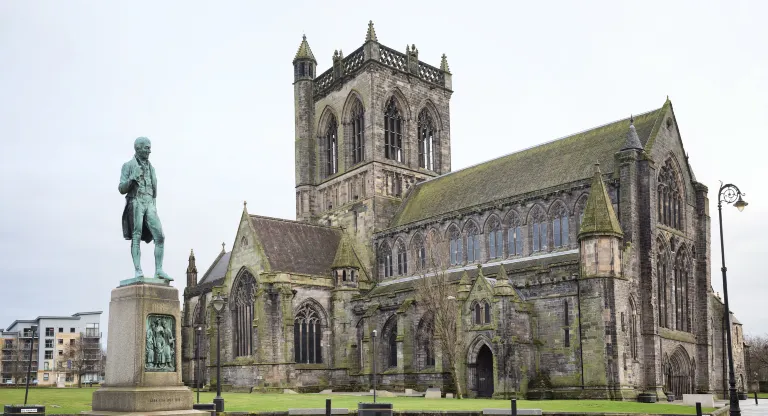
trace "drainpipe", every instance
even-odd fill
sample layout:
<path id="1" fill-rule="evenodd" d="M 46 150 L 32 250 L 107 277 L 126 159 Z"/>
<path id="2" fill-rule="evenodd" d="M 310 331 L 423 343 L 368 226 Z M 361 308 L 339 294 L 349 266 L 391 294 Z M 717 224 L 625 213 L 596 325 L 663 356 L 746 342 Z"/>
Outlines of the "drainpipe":
<path id="1" fill-rule="evenodd" d="M 577 307 L 579 334 L 579 345 L 580 353 L 581 375 L 581 389 L 584 390 L 584 363 L 583 354 L 582 331 L 582 318 L 580 304 L 581 306 L 580 287 L 580 279 L 577 278 Z"/>

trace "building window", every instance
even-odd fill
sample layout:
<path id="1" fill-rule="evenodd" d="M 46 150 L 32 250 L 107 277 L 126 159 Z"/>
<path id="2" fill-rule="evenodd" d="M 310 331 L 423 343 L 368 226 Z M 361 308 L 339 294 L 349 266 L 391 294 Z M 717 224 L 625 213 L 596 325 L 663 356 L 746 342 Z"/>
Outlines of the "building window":
<path id="1" fill-rule="evenodd" d="M 43 379 L 44 381 L 48 381 L 49 379 L 49 373 L 44 373 L 43 375 Z"/>
<path id="2" fill-rule="evenodd" d="M 679 249 L 675 263 L 674 272 L 674 289 L 676 320 L 676 329 L 682 331 L 690 332 L 690 308 L 689 295 L 690 271 L 693 266 L 690 260 L 683 249 Z"/>
<path id="3" fill-rule="evenodd" d="M 58 330 L 59 333 L 63 333 L 63 327 L 59 327 Z"/>
<path id="4" fill-rule="evenodd" d="M 463 243 L 458 229 L 453 228 L 450 233 L 450 265 L 457 265 L 463 263 Z"/>
<path id="5" fill-rule="evenodd" d="M 325 136 L 326 144 L 327 172 L 327 176 L 335 175 L 338 171 L 338 126 L 335 117 L 331 116 L 326 132 L 326 138 Z"/>
<path id="6" fill-rule="evenodd" d="M 637 318 L 635 305 L 633 300 L 631 298 L 629 302 L 630 309 L 629 313 L 630 325 L 630 351 L 631 357 L 634 361 L 638 358 L 637 337 Z"/>
<path id="7" fill-rule="evenodd" d="M 417 258 L 416 267 L 420 270 L 426 270 L 427 267 L 426 262 L 426 250 L 424 242 L 420 234 L 417 234 L 413 239 L 412 246 Z"/>
<path id="8" fill-rule="evenodd" d="M 60 338 L 57 340 L 59 345 L 63 345 L 63 339 Z"/>
<path id="9" fill-rule="evenodd" d="M 433 171 L 435 170 L 435 130 L 432 118 L 426 108 L 419 113 L 418 120 L 418 135 L 419 157 L 419 167 Z"/>
<path id="10" fill-rule="evenodd" d="M 75 339 L 70 339 L 69 341 L 70 346 L 74 346 L 75 344 Z"/>
<path id="11" fill-rule="evenodd" d="M 100 337 L 99 328 L 99 324 L 97 323 L 90 323 L 86 325 L 86 337 Z"/>
<path id="12" fill-rule="evenodd" d="M 657 273 L 658 289 L 659 327 L 668 327 L 668 292 L 667 257 L 660 253 L 657 257 Z M 659 246 L 661 251 L 662 247 L 663 246 Z"/>
<path id="13" fill-rule="evenodd" d="M 295 359 L 296 363 L 309 364 L 318 364 L 322 363 L 322 347 L 321 343 L 323 328 L 319 313 L 309 304 L 304 304 L 296 315 L 294 322 L 294 341 Z"/>
<path id="14" fill-rule="evenodd" d="M 407 266 L 407 252 L 404 243 L 400 240 L 396 246 L 397 256 L 398 275 L 405 275 L 408 273 Z"/>
<path id="15" fill-rule="evenodd" d="M 52 327 L 50 327 L 45 329 L 45 336 L 48 337 L 53 337 L 54 335 L 54 328 Z"/>
<path id="16" fill-rule="evenodd" d="M 389 351 L 388 358 L 388 367 L 397 367 L 397 325 L 395 324 L 392 331 L 390 333 L 388 339 L 388 347 Z"/>
<path id="17" fill-rule="evenodd" d="M 45 363 L 44 361 L 44 370 L 49 370 L 50 368 L 50 364 L 47 360 Z"/>
<path id="18" fill-rule="evenodd" d="M 63 356 L 63 350 L 58 350 L 58 356 Z"/>
<path id="19" fill-rule="evenodd" d="M 385 158 L 397 161 L 398 162 L 403 162 L 402 145 L 402 118 L 394 97 L 391 97 L 385 108 L 384 120 L 385 132 Z"/>
<path id="20" fill-rule="evenodd" d="M 253 355 L 253 332 L 254 306 L 256 287 L 256 281 L 252 274 L 247 271 L 243 271 L 237 279 L 231 292 L 231 307 L 233 331 L 233 350 L 235 358 L 236 357 Z"/>
<path id="21" fill-rule="evenodd" d="M 657 191 L 657 217 L 657 222 L 673 228 L 682 229 L 682 218 L 683 214 L 682 209 L 683 208 L 682 199 L 683 190 L 678 181 L 675 167 L 671 157 L 661 168 L 658 176 Z"/>
<path id="22" fill-rule="evenodd" d="M 70 328 L 70 333 L 75 333 L 75 328 Z"/>
<path id="23" fill-rule="evenodd" d="M 482 324 L 482 313 L 481 308 L 482 310 L 480 303 L 474 303 L 473 307 L 472 307 L 474 315 L 473 316 L 473 324 L 478 325 Z"/>
<path id="24" fill-rule="evenodd" d="M 53 348 L 53 340 L 51 339 L 46 339 L 45 342 L 45 348 Z"/>
<path id="25" fill-rule="evenodd" d="M 488 234 L 489 259 L 495 259 L 503 257 L 503 240 L 501 227 L 497 219 L 493 219 L 489 227 Z"/>
<path id="26" fill-rule="evenodd" d="M 570 347 L 570 330 L 569 328 L 565 328 L 564 331 L 564 346 L 566 347 Z"/>
<path id="27" fill-rule="evenodd" d="M 561 205 L 558 210 L 556 210 L 552 219 L 553 229 L 553 239 L 554 247 L 567 247 L 569 244 L 569 226 L 567 210 Z"/>
<path id="28" fill-rule="evenodd" d="M 519 220 L 517 216 L 513 214 L 508 222 L 508 255 L 511 256 L 518 255 L 522 255 L 523 249 L 523 245 L 522 234 Z"/>
<path id="29" fill-rule="evenodd" d="M 44 359 L 48 360 L 53 359 L 53 352 L 52 350 L 50 351 L 45 351 Z M 63 354 L 62 353 L 61 349 L 59 352 L 59 355 Z"/>
<path id="30" fill-rule="evenodd" d="M 386 243 L 382 243 L 379 253 L 380 269 L 382 274 L 385 278 L 393 276 L 393 266 L 392 251 L 389 245 L 385 242 Z"/>
<path id="31" fill-rule="evenodd" d="M 547 236 L 546 217 L 543 211 L 539 208 L 535 208 L 530 218 L 532 239 L 532 252 L 546 251 L 547 247 Z"/>
<path id="32" fill-rule="evenodd" d="M 487 300 L 483 302 L 484 318 L 484 323 L 486 324 L 490 324 L 491 322 L 491 309 L 490 305 Z"/>
<path id="33" fill-rule="evenodd" d="M 356 99 L 352 109 L 350 122 L 352 129 L 352 158 L 354 164 L 362 162 L 365 158 L 364 131 L 364 110 L 362 104 L 359 99 Z"/>
<path id="34" fill-rule="evenodd" d="M 473 223 L 468 229 L 467 234 L 467 262 L 471 263 L 476 262 L 481 260 L 480 239 L 477 228 Z"/>

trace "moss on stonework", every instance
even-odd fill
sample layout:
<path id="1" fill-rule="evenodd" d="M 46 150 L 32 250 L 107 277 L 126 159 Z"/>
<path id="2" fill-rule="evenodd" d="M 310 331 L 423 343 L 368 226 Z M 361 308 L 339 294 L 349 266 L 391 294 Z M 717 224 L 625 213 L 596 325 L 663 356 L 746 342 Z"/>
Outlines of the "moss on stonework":
<path id="1" fill-rule="evenodd" d="M 580 240 L 586 237 L 596 235 L 608 235 L 622 237 L 623 233 L 620 226 L 603 181 L 600 169 L 596 166 L 593 176 L 590 192 L 586 203 L 579 233 Z"/>

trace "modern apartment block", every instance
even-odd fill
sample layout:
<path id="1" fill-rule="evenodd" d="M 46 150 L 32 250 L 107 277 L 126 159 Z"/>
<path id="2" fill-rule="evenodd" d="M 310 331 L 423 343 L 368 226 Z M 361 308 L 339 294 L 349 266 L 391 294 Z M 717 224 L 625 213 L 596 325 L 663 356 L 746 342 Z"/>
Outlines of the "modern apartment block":
<path id="1" fill-rule="evenodd" d="M 39 385 L 65 385 L 69 384 L 99 382 L 101 378 L 101 365 L 102 361 L 100 321 L 101 311 L 80 312 L 70 316 L 41 316 L 31 320 L 16 320 L 4 331 L 0 333 L 2 352 L 0 363 L 0 375 L 3 384 L 21 384 L 26 382 L 31 350 L 31 383 Z"/>

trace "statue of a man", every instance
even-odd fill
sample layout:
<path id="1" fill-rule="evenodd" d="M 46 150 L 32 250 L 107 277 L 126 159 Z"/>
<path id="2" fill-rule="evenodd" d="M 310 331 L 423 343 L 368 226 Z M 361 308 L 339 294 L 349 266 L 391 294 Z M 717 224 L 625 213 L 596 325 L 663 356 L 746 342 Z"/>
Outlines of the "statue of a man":
<path id="1" fill-rule="evenodd" d="M 135 140 L 134 146 L 135 152 L 134 158 L 123 164 L 119 186 L 119 192 L 126 195 L 126 202 L 122 219 L 124 239 L 131 240 L 131 253 L 135 270 L 135 278 L 140 279 L 144 277 L 140 260 L 140 244 L 142 240 L 148 243 L 154 240 L 155 244 L 154 254 L 156 271 L 154 277 L 160 279 L 173 280 L 162 269 L 164 250 L 164 236 L 160 220 L 156 210 L 157 180 L 154 169 L 148 159 L 151 152 L 151 141 L 145 137 L 140 137 Z"/>

